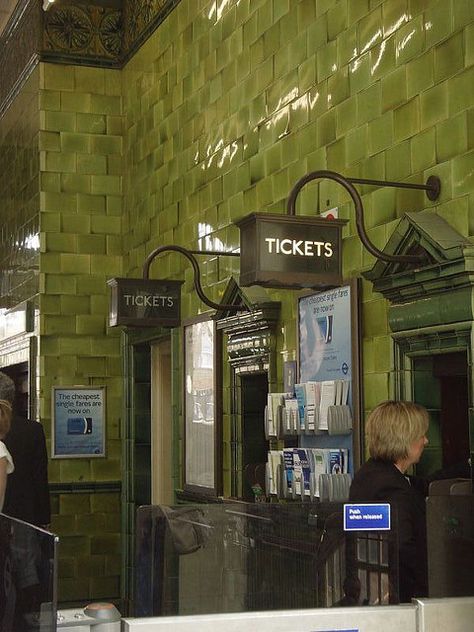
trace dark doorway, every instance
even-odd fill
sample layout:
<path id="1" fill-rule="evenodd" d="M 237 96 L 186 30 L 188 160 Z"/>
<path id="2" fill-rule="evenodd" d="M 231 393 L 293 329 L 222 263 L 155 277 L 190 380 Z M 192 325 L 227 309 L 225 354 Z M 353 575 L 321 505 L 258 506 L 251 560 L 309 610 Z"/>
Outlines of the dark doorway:
<path id="1" fill-rule="evenodd" d="M 268 392 L 268 378 L 266 373 L 259 373 L 241 377 L 242 432 L 242 437 L 243 499 L 247 501 L 253 501 L 255 497 L 252 486 L 259 482 L 264 490 L 264 475 L 269 445 L 264 433 L 264 415 Z"/>
<path id="2" fill-rule="evenodd" d="M 8 375 L 15 383 L 15 395 L 14 408 L 17 415 L 25 418 L 29 418 L 29 381 L 28 362 L 23 362 L 21 363 L 1 368 L 1 371 Z"/>
<path id="3" fill-rule="evenodd" d="M 466 351 L 415 358 L 413 363 L 414 373 L 414 400 L 428 408 L 430 415 L 429 443 L 417 468 L 417 473 L 424 476 L 428 475 L 440 468 L 450 468 L 467 464 L 470 453 L 469 424 L 468 371 Z"/>

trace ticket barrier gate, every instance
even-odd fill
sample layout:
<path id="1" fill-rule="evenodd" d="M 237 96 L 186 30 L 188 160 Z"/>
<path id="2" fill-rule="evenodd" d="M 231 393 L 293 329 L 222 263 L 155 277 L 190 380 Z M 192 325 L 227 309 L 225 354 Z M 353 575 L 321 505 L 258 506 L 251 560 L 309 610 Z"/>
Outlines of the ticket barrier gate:
<path id="1" fill-rule="evenodd" d="M 460 598 L 430 599 L 413 600 L 411 604 L 393 606 L 307 609 L 302 610 L 187 616 L 157 617 L 122 620 L 122 632 L 159 632 L 169 630 L 176 632 L 214 632 L 219 629 L 228 632 L 254 631 L 265 632 L 370 632 L 439 632 L 443 630 L 451 632 L 472 632 L 474 621 L 474 596 Z"/>

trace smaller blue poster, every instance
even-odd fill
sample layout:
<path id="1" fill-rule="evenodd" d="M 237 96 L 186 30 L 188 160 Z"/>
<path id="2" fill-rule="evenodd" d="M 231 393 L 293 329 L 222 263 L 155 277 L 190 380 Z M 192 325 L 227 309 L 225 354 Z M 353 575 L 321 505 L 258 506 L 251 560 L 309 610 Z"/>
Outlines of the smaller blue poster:
<path id="1" fill-rule="evenodd" d="M 88 458 L 105 456 L 105 387 L 94 388 L 85 386 L 79 386 L 70 388 L 53 387 L 52 400 L 52 418 L 53 422 L 52 445 L 52 458 Z"/>
<path id="2" fill-rule="evenodd" d="M 344 531 L 362 531 L 387 530 L 391 530 L 390 507 L 390 503 L 370 503 L 366 504 L 344 504 Z"/>

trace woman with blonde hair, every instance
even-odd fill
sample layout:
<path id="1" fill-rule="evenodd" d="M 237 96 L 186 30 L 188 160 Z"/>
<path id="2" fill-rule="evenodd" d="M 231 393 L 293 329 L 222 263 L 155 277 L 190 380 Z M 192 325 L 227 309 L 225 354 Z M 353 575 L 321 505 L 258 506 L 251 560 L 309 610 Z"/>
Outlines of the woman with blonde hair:
<path id="1" fill-rule="evenodd" d="M 350 489 L 350 502 L 355 503 L 387 502 L 391 504 L 392 510 L 396 519 L 394 525 L 398 535 L 399 601 L 408 602 L 414 597 L 427 596 L 426 512 L 424 495 L 418 491 L 406 475 L 407 470 L 418 462 L 428 441 L 426 436 L 429 424 L 429 417 L 425 408 L 413 402 L 393 401 L 385 401 L 377 406 L 369 415 L 365 426 L 367 446 L 370 458 L 356 473 Z"/>
<path id="2" fill-rule="evenodd" d="M 9 432 L 12 413 L 12 407 L 9 401 L 0 398 L 0 512 L 2 511 L 4 500 L 8 474 L 12 473 L 14 469 L 12 458 L 8 450 L 3 442 L 4 437 Z"/>

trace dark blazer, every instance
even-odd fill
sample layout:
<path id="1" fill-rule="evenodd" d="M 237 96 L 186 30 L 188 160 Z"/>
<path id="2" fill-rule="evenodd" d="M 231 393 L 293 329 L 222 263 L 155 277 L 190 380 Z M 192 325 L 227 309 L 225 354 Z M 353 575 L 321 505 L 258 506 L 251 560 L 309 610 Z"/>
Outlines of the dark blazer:
<path id="1" fill-rule="evenodd" d="M 422 597 L 428 595 L 426 535 L 426 519 L 425 498 L 396 467 L 393 463 L 380 460 L 369 459 L 359 470 L 355 475 L 350 490 L 350 502 L 389 502 L 394 508 L 398 530 L 399 594 L 399 602 L 409 602 L 412 597 Z"/>
<path id="2" fill-rule="evenodd" d="M 40 423 L 13 415 L 10 431 L 4 441 L 12 456 L 15 469 L 13 473 L 8 476 L 3 512 L 8 515 L 39 526 L 49 525 L 51 517 L 47 470 L 48 460 L 44 431 Z"/>

